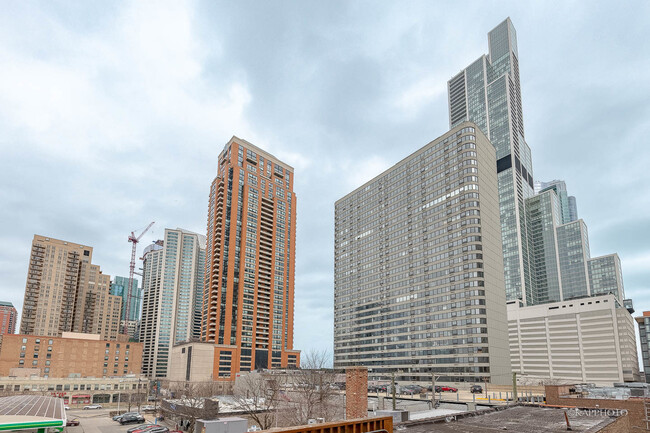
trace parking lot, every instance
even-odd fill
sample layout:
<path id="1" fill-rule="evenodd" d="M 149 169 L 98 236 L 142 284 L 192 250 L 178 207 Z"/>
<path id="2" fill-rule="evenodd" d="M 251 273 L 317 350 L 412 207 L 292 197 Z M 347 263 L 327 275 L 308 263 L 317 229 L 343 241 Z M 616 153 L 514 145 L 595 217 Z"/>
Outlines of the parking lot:
<path id="1" fill-rule="evenodd" d="M 68 419 L 77 419 L 81 422 L 79 426 L 74 426 L 66 427 L 67 433 L 125 433 L 130 428 L 138 424 L 121 425 L 111 419 L 109 413 L 116 409 L 103 409 L 89 410 L 71 409 L 66 411 L 66 415 Z M 155 422 L 155 415 L 148 413 L 142 413 L 147 422 Z"/>

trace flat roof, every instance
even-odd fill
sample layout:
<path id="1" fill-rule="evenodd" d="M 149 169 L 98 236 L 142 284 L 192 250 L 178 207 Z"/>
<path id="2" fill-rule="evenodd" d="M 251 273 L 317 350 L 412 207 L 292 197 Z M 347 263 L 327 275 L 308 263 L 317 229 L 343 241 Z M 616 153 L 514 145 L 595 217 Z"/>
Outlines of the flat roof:
<path id="1" fill-rule="evenodd" d="M 418 424 L 411 425 L 407 422 L 402 424 L 405 428 L 404 433 L 429 433 L 433 431 L 437 433 L 480 433 L 502 431 L 513 432 L 539 432 L 551 433 L 567 432 L 564 412 L 566 412 L 573 432 L 596 432 L 615 421 L 616 417 L 608 416 L 605 411 L 600 412 L 596 411 L 591 412 L 586 416 L 577 414 L 575 409 L 567 409 L 544 407 L 536 407 L 516 406 L 507 409 L 464 417 L 451 415 L 441 422 L 428 423 L 424 420 L 414 421 Z"/>
<path id="2" fill-rule="evenodd" d="M 64 427 L 66 418 L 63 399 L 54 397 L 44 396 L 20 395 L 6 397 L 0 398 L 0 431 L 5 430 L 19 430 L 52 427 Z"/>

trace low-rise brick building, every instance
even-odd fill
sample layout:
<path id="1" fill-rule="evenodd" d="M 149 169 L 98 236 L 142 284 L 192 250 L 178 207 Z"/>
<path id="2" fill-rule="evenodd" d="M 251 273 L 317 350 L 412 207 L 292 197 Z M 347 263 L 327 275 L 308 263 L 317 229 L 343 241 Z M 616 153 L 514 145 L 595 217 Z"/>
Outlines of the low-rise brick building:
<path id="1" fill-rule="evenodd" d="M 62 337 L 41 336 L 16 334 L 12 335 L 4 335 L 0 341 L 0 376 L 26 377 L 35 376 L 54 378 L 64 378 L 73 376 L 82 377 L 94 377 L 98 378 L 114 376 L 139 375 L 141 371 L 142 359 L 142 343 L 137 343 L 125 341 L 111 341 L 101 340 L 99 334 L 63 333 Z"/>

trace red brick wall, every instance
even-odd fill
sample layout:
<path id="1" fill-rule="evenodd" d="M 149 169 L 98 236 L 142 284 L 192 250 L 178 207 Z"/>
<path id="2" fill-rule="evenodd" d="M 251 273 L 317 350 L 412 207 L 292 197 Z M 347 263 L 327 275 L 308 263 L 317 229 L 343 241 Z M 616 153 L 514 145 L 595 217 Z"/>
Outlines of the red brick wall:
<path id="1" fill-rule="evenodd" d="M 612 409 L 627 410 L 629 426 L 641 428 L 645 430 L 645 414 L 644 399 L 638 398 L 631 398 L 626 400 L 608 399 L 590 399 L 584 398 L 562 397 L 562 395 L 567 395 L 569 386 L 546 386 L 546 403 L 549 405 L 570 407 L 585 408 Z M 610 430 L 617 433 L 618 430 Z M 622 431 L 629 431 L 627 430 L 619 430 Z"/>
<path id="2" fill-rule="evenodd" d="M 598 432 L 601 433 L 628 433 L 631 431 L 630 422 L 629 423 L 630 418 L 629 415 L 623 415 L 616 419 L 616 421 L 605 427 Z"/>
<path id="3" fill-rule="evenodd" d="M 346 419 L 367 418 L 368 402 L 367 386 L 368 384 L 368 372 L 366 367 L 352 367 L 347 369 L 346 370 Z"/>

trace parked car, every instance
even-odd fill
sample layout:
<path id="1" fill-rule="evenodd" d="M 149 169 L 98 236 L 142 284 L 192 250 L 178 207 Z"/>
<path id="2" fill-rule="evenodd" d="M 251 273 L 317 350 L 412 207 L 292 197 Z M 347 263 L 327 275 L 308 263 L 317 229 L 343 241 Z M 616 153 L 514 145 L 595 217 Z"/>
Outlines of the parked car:
<path id="1" fill-rule="evenodd" d="M 64 408 L 64 410 L 68 410 L 71 408 L 69 406 L 65 405 Z"/>
<path id="2" fill-rule="evenodd" d="M 140 430 L 140 431 L 150 427 L 156 427 L 159 425 L 153 424 L 141 424 L 143 425 L 136 426 L 131 428 L 127 430 L 127 433 L 132 433 L 136 431 Z"/>
<path id="3" fill-rule="evenodd" d="M 441 389 L 442 392 L 458 392 L 458 389 L 453 387 L 447 386 L 442 386 Z"/>
<path id="4" fill-rule="evenodd" d="M 80 421 L 76 418 L 72 419 L 67 419 L 66 424 L 66 426 L 78 426 L 80 425 Z"/>
<path id="5" fill-rule="evenodd" d="M 125 414 L 120 418 L 118 422 L 122 425 L 130 423 L 134 423 L 143 422 L 145 421 L 145 419 L 142 415 L 138 414 Z"/>
<path id="6" fill-rule="evenodd" d="M 149 405 L 146 405 L 141 407 L 141 411 L 146 412 L 154 411 L 157 409 L 153 406 Z"/>
<path id="7" fill-rule="evenodd" d="M 437 393 L 442 392 L 442 390 L 441 386 L 437 385 L 435 387 L 435 392 Z M 427 391 L 431 392 L 432 391 L 432 387 L 430 384 L 427 388 Z"/>
<path id="8" fill-rule="evenodd" d="M 401 387 L 401 393 L 411 395 L 420 394 L 423 390 L 423 388 L 418 385 L 408 385 Z"/>
<path id="9" fill-rule="evenodd" d="M 478 385 L 472 385 L 470 389 L 470 392 L 473 393 L 479 393 L 479 394 L 483 393 L 483 391 L 482 386 Z"/>
<path id="10" fill-rule="evenodd" d="M 112 417 L 112 420 L 115 421 L 119 421 L 123 416 L 128 415 L 139 415 L 139 413 L 137 412 L 125 412 Z"/>
<path id="11" fill-rule="evenodd" d="M 99 404 L 90 404 L 92 405 L 87 405 L 83 407 L 84 410 L 95 409 L 102 409 L 102 406 Z"/>
<path id="12" fill-rule="evenodd" d="M 168 433 L 169 431 L 170 430 L 166 427 L 157 425 L 157 426 L 150 428 L 148 428 L 142 431 L 144 433 Z M 137 433 L 137 432 L 138 431 L 134 432 Z"/>

